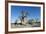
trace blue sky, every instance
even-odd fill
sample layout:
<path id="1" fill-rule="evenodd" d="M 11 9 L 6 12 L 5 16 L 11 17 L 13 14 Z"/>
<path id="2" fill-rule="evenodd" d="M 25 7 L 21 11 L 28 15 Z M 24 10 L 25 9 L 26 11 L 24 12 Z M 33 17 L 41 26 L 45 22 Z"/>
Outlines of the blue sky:
<path id="1" fill-rule="evenodd" d="M 11 6 L 11 21 L 12 23 L 15 22 L 16 18 L 17 20 L 20 15 L 20 13 L 23 9 L 23 11 L 28 11 L 29 13 L 29 17 L 27 17 L 31 19 L 32 18 L 36 19 L 35 18 L 37 19 L 38 17 L 40 20 L 40 7 L 30 6 Z"/>

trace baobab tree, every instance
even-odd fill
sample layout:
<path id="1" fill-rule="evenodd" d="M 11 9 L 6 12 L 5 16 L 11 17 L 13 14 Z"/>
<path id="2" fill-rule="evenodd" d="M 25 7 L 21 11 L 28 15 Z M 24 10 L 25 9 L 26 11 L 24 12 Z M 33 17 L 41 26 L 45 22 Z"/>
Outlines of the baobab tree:
<path id="1" fill-rule="evenodd" d="M 29 17 L 29 12 L 27 11 L 22 11 L 18 13 L 21 15 L 18 16 L 21 22 L 22 23 L 19 23 L 21 25 L 23 25 L 27 23 L 27 20 L 26 22 L 28 15 Z M 16 22 L 15 24 L 18 24 L 17 21 L 18 23 L 18 20 L 14 22 Z M 26 21 L 25 19 L 26 17 Z"/>
<path id="2" fill-rule="evenodd" d="M 24 19 L 28 17 L 29 13 L 30 12 L 25 11 L 21 11 L 20 14 L 21 14 L 20 17 L 21 23 L 24 24 Z"/>

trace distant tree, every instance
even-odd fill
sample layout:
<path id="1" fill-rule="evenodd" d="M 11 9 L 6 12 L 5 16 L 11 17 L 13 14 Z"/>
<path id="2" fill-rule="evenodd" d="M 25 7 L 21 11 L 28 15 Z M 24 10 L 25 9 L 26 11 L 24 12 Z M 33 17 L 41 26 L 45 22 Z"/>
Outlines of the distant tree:
<path id="1" fill-rule="evenodd" d="M 33 23 L 34 25 L 35 21 L 34 19 L 30 19 L 29 18 L 28 23 L 32 25 Z"/>
<path id="2" fill-rule="evenodd" d="M 39 20 L 41 19 L 37 18 L 36 21 L 38 23 L 41 21 Z"/>
<path id="3" fill-rule="evenodd" d="M 35 22 L 33 18 L 32 20 L 32 24 L 36 23 Z"/>
<path id="4" fill-rule="evenodd" d="M 29 22 L 27 23 L 32 25 L 32 20 L 30 18 L 28 21 Z"/>

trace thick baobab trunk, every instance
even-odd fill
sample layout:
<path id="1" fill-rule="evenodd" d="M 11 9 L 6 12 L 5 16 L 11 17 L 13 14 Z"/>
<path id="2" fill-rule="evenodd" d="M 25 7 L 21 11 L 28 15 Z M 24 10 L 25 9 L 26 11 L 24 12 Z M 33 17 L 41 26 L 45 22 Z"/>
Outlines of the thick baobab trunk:
<path id="1" fill-rule="evenodd" d="M 26 11 L 22 11 L 21 14 L 21 19 L 20 17 L 21 21 L 21 22 L 23 25 L 26 24 L 27 21 L 26 21 L 27 18 L 26 17 L 28 16 L 28 12 Z M 25 19 L 25 18 L 26 18 L 26 19 Z"/>

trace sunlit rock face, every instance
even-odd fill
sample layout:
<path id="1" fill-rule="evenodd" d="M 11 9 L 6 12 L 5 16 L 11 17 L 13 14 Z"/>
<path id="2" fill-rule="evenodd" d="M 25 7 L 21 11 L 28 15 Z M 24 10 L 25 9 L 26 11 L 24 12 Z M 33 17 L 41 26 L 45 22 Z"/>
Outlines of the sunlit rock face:
<path id="1" fill-rule="evenodd" d="M 21 23 L 21 20 L 19 19 L 18 18 L 17 23 Z"/>
<path id="2" fill-rule="evenodd" d="M 22 23 L 23 25 L 28 23 L 28 22 L 27 18 L 24 18 L 24 21 L 22 21 L 19 19 L 18 18 L 17 23 Z"/>

